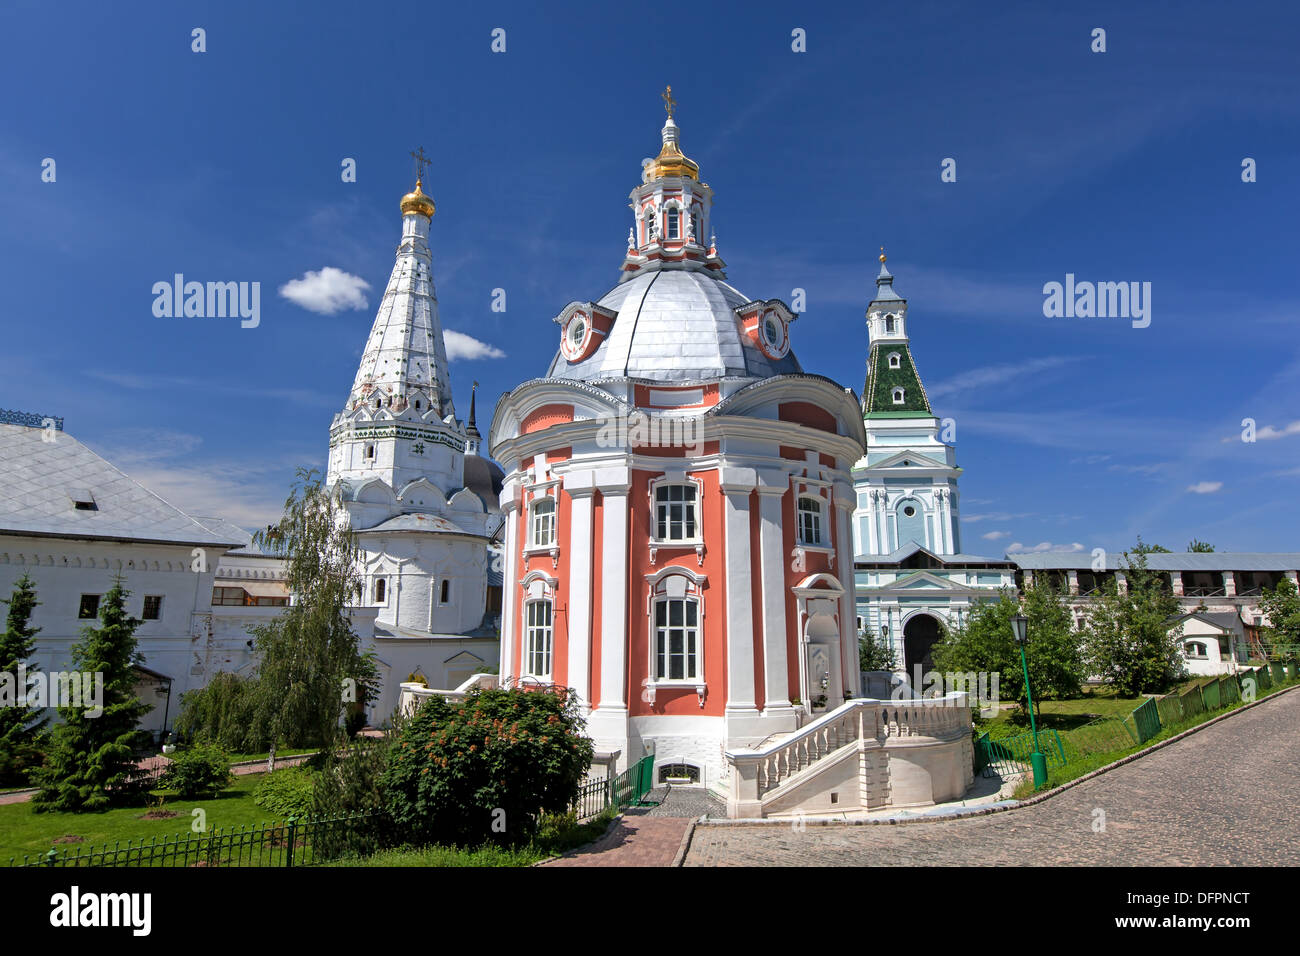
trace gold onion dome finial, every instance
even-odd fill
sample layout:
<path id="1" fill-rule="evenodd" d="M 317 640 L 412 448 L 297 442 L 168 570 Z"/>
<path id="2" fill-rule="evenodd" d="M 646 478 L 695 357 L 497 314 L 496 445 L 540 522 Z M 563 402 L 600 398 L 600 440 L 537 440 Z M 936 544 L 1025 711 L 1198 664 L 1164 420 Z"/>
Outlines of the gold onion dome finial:
<path id="1" fill-rule="evenodd" d="M 414 213 L 424 215 L 431 218 L 434 214 L 435 208 L 433 200 L 422 191 L 422 177 L 425 167 L 431 163 L 430 158 L 426 156 L 421 146 L 418 151 L 409 153 L 416 160 L 417 168 L 417 182 L 414 190 L 401 198 L 400 207 L 403 215 Z"/>
<path id="2" fill-rule="evenodd" d="M 878 258 L 882 265 L 886 262 L 887 257 L 884 253 L 884 248 L 885 247 L 881 246 L 881 253 Z"/>
<path id="3" fill-rule="evenodd" d="M 668 119 L 662 130 L 663 145 L 659 154 L 650 164 L 647 173 L 647 181 L 669 177 L 680 177 L 689 178 L 699 181 L 699 165 L 681 153 L 679 145 L 679 132 L 672 116 L 677 104 L 672 95 L 670 85 L 661 96 L 664 100 Z"/>

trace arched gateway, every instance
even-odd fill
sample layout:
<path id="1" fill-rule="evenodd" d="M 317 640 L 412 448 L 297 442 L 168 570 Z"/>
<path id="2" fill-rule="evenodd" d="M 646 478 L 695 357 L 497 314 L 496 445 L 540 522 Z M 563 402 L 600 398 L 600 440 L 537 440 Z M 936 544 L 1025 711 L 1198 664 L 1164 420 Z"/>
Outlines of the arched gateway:
<path id="1" fill-rule="evenodd" d="M 915 680 L 916 666 L 920 665 L 922 675 L 933 669 L 932 650 L 941 635 L 940 623 L 935 617 L 925 613 L 917 613 L 908 619 L 904 626 L 904 648 L 906 672 L 909 680 Z"/>

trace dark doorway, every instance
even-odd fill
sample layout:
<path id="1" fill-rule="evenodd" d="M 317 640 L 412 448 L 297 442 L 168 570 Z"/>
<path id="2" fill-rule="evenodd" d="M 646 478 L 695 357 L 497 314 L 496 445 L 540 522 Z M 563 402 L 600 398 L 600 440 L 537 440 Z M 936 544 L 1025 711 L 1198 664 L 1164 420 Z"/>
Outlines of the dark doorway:
<path id="1" fill-rule="evenodd" d="M 937 619 L 927 614 L 917 614 L 908 620 L 904 628 L 904 641 L 906 672 L 910 681 L 914 678 L 916 665 L 920 665 L 922 675 L 933 669 L 931 652 L 940 635 L 939 623 Z"/>

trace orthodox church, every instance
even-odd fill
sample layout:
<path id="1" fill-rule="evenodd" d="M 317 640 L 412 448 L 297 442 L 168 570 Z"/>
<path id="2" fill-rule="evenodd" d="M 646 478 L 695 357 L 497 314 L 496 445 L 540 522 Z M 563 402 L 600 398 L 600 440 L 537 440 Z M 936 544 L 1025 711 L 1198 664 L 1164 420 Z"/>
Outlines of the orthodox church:
<path id="1" fill-rule="evenodd" d="M 794 353 L 796 314 L 780 299 L 754 299 L 731 285 L 709 229 L 713 192 L 682 148 L 670 92 L 661 148 L 629 195 L 632 223 L 617 283 L 595 298 L 574 300 L 556 314 L 557 352 L 546 370 L 499 399 L 489 434 L 491 456 L 504 467 L 504 581 L 500 672 L 504 682 L 560 684 L 576 690 L 598 749 L 634 760 L 645 752 L 710 786 L 726 775 L 724 750 L 751 747 L 859 694 L 851 519 L 856 505 L 851 472 L 866 447 L 862 412 L 852 392 L 823 376 L 805 372 Z"/>
<path id="2" fill-rule="evenodd" d="M 913 679 L 918 665 L 923 673 L 931 669 L 930 650 L 939 637 L 941 625 L 960 625 L 973 604 L 997 598 L 999 588 L 1015 586 L 1016 565 L 1009 560 L 965 554 L 961 550 L 958 480 L 962 470 L 956 466 L 951 420 L 941 420 L 934 414 L 913 358 L 908 331 L 908 302 L 896 292 L 882 251 L 876 293 L 866 309 L 869 349 L 862 403 L 867 452 L 852 469 L 856 495 L 853 524 L 859 630 L 889 644 L 897 667 Z"/>
<path id="3" fill-rule="evenodd" d="M 455 687 L 477 671 L 497 666 L 500 577 L 491 568 L 490 541 L 502 522 L 499 501 L 503 473 L 481 454 L 473 396 L 467 424 L 456 418 L 432 272 L 429 232 L 436 205 L 418 182 L 400 202 L 402 229 L 395 262 L 346 402 L 330 426 L 327 486 L 338 490 L 363 553 L 364 605 L 376 609 L 374 641 L 386 693 L 372 710 L 372 719 L 381 720 L 397 706 L 398 685 L 408 680 L 436 687 Z"/>

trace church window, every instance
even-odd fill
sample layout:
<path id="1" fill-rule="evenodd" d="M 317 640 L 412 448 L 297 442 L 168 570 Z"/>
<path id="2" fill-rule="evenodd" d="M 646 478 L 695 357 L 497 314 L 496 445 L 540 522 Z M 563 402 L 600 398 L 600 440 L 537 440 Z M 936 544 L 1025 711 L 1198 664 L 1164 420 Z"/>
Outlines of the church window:
<path id="1" fill-rule="evenodd" d="M 903 404 L 905 400 L 905 390 L 902 388 L 894 388 L 892 394 L 892 400 L 894 405 Z"/>
<path id="2" fill-rule="evenodd" d="M 443 579 L 441 582 L 439 598 L 439 603 L 444 605 L 450 602 L 450 579 Z"/>
<path id="3" fill-rule="evenodd" d="M 692 212 L 690 219 L 691 223 L 691 233 L 694 239 L 697 244 L 702 243 L 700 231 L 700 221 L 698 215 Z"/>
<path id="4" fill-rule="evenodd" d="M 694 484 L 660 485 L 655 492 L 655 538 L 659 541 L 692 541 L 697 538 L 696 489 Z"/>
<path id="5" fill-rule="evenodd" d="M 421 403 L 419 399 L 415 399 L 414 406 L 416 410 L 421 410 Z"/>
<path id="6" fill-rule="evenodd" d="M 552 547 L 555 543 L 555 499 L 548 497 L 535 499 L 532 505 L 530 542 L 532 547 Z"/>
<path id="7" fill-rule="evenodd" d="M 78 616 L 79 619 L 92 619 L 97 617 L 101 595 L 97 594 L 81 594 Z"/>
<path id="8" fill-rule="evenodd" d="M 670 209 L 666 215 L 667 239 L 676 239 L 680 238 L 680 211 L 675 209 Z"/>
<path id="9" fill-rule="evenodd" d="M 577 317 L 572 322 L 570 326 L 569 338 L 571 347 L 575 350 L 580 349 L 585 338 L 587 329 L 585 321 L 581 318 Z"/>
<path id="10" fill-rule="evenodd" d="M 163 598 L 161 595 L 146 595 L 144 599 L 142 614 L 142 620 L 156 620 L 160 619 L 161 613 L 161 606 Z"/>
<path id="11" fill-rule="evenodd" d="M 656 656 L 655 675 L 656 680 L 696 680 L 698 676 L 698 600 L 692 597 L 659 599 L 655 605 Z"/>
<path id="12" fill-rule="evenodd" d="M 386 590 L 386 579 L 382 578 L 375 579 L 373 590 L 373 600 L 374 604 L 379 605 L 385 604 L 387 595 Z"/>
<path id="13" fill-rule="evenodd" d="M 901 358 L 899 353 L 890 353 L 888 357 L 888 367 L 891 369 L 897 369 L 901 368 Z"/>
<path id="14" fill-rule="evenodd" d="M 364 457 L 367 459 L 375 459 L 375 446 L 372 444 L 367 444 L 365 448 L 365 453 Z"/>
<path id="15" fill-rule="evenodd" d="M 643 214 L 644 223 L 645 241 L 647 243 L 653 242 L 656 237 L 654 206 L 652 205 L 646 207 Z"/>
<path id="16" fill-rule="evenodd" d="M 909 505 L 903 508 L 903 512 L 906 517 L 913 517 L 916 513 L 915 507 Z"/>
<path id="17" fill-rule="evenodd" d="M 781 341 L 779 325 L 774 317 L 770 315 L 765 319 L 764 326 L 764 335 L 769 345 L 775 348 L 779 346 Z"/>
<path id="18" fill-rule="evenodd" d="M 822 544 L 822 514 L 821 499 L 809 496 L 803 496 L 798 499 L 798 522 L 799 540 L 801 544 L 818 546 Z"/>
<path id="19" fill-rule="evenodd" d="M 375 408 L 377 409 L 381 407 L 381 397 L 376 396 L 375 401 Z"/>
<path id="20" fill-rule="evenodd" d="M 549 679 L 551 675 L 552 657 L 552 601 L 543 599 L 529 602 L 527 606 L 527 622 L 524 670 L 528 676 Z"/>

